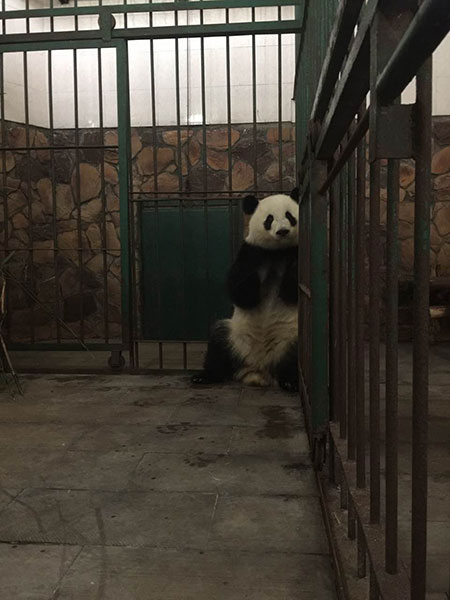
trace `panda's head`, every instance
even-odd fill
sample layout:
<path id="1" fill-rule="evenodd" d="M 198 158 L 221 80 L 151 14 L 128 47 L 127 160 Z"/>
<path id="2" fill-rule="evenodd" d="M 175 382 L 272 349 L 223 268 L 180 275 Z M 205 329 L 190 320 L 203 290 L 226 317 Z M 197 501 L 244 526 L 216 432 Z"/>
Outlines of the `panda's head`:
<path id="1" fill-rule="evenodd" d="M 292 191 L 290 195 L 280 194 L 271 195 L 259 201 L 253 196 L 247 196 L 244 200 L 243 210 L 246 214 L 251 215 L 246 240 L 249 244 L 263 248 L 274 249 L 298 245 L 298 188 Z"/>

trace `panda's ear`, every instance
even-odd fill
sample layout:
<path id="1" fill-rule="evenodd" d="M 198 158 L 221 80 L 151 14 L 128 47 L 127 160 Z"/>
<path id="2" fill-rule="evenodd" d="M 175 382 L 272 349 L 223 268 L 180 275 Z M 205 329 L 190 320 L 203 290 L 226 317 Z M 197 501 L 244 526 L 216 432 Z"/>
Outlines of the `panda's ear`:
<path id="1" fill-rule="evenodd" d="M 243 203 L 243 210 L 245 214 L 249 215 L 253 214 L 258 204 L 258 201 L 256 197 L 252 195 L 249 195 L 244 198 Z"/>
<path id="2" fill-rule="evenodd" d="M 296 187 L 291 191 L 290 195 L 291 199 L 298 203 L 299 201 L 299 189 L 300 188 Z"/>

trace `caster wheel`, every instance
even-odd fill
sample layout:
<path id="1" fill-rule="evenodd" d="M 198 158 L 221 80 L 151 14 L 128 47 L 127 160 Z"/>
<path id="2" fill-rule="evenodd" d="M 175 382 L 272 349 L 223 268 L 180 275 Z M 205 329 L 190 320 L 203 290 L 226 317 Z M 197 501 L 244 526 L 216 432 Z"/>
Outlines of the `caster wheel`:
<path id="1" fill-rule="evenodd" d="M 114 371 L 122 371 L 125 365 L 125 360 L 121 353 L 119 352 L 112 352 L 111 355 L 108 360 L 108 364 L 110 368 Z"/>

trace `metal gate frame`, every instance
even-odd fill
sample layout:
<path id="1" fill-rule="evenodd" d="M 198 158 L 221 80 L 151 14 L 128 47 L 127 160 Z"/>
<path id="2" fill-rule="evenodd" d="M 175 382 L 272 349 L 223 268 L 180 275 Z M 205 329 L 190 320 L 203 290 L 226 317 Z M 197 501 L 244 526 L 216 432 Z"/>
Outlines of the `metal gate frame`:
<path id="1" fill-rule="evenodd" d="M 129 199 L 130 147 L 129 121 L 128 66 L 128 57 L 126 41 L 122 39 L 110 41 L 85 40 L 73 41 L 42 41 L 23 43 L 6 43 L 0 45 L 1 64 L 3 65 L 3 56 L 8 53 L 19 52 L 66 50 L 114 48 L 116 53 L 117 104 L 119 172 L 128 174 L 119 178 L 120 233 L 121 241 L 121 276 L 122 280 L 121 293 L 122 328 L 122 341 L 118 343 L 83 343 L 84 348 L 93 351 L 111 351 L 110 366 L 116 368 L 123 366 L 122 352 L 129 349 L 130 345 L 131 319 L 129 231 Z M 29 350 L 31 345 L 33 350 L 55 350 L 72 351 L 80 349 L 80 343 L 52 343 L 40 342 L 31 344 L 23 343 L 8 343 L 9 350 Z M 52 145 L 47 148 L 52 151 Z"/>
<path id="2" fill-rule="evenodd" d="M 321 70 L 309 70 L 309 82 L 316 87 L 315 99 L 298 114 L 298 128 L 309 132 L 303 147 L 298 149 L 302 189 L 300 231 L 312 230 L 300 249 L 300 325 L 302 393 L 312 441 L 315 464 L 318 471 L 324 466 L 327 452 L 329 479 L 340 484 L 342 508 L 348 508 L 348 537 L 357 542 L 357 573 L 362 579 L 369 571 L 370 600 L 426 600 L 428 363 L 430 215 L 431 197 L 431 56 L 450 29 L 449 0 L 343 0 L 338 6 Z M 411 563 L 406 569 L 398 554 L 398 255 L 399 162 L 401 158 L 414 158 L 416 165 L 413 356 L 413 371 Z M 380 160 L 388 161 L 387 201 L 386 406 L 386 519 L 381 516 L 380 376 L 381 233 L 380 224 Z M 370 132 L 369 320 L 369 437 L 365 432 L 365 269 L 366 148 L 365 135 Z M 416 76 L 416 104 L 399 105 L 399 96 Z M 324 475 L 317 473 L 325 514 L 327 510 Z M 306 63 L 299 44 L 298 73 Z M 366 445 L 369 441 L 370 470 L 366 473 Z M 366 110 L 365 101 L 369 90 L 372 104 Z M 338 573 L 341 569 L 338 554 L 334 554 Z M 339 589 L 341 598 L 346 596 L 345 583 Z M 325 10 L 323 1 L 315 11 Z"/>
<path id="3" fill-rule="evenodd" d="M 301 20 L 298 14 L 293 20 L 282 20 L 282 6 L 300 6 L 305 0 L 217 0 L 171 1 L 154 3 L 118 4 L 103 5 L 101 0 L 98 5 L 55 7 L 52 0 L 49 8 L 30 9 L 27 4 L 24 10 L 0 10 L 0 21 L 3 32 L 0 36 L 2 52 L 13 51 L 115 47 L 117 55 L 119 150 L 119 167 L 128 173 L 128 178 L 120 177 L 120 221 L 121 249 L 122 339 L 120 344 L 87 343 L 83 345 L 90 350 L 104 350 L 112 352 L 110 366 L 121 369 L 125 364 L 121 351 L 129 350 L 131 370 L 138 371 L 139 355 L 136 322 L 133 312 L 135 300 L 135 266 L 133 262 L 134 231 L 132 222 L 133 208 L 130 204 L 131 176 L 131 153 L 127 42 L 133 40 L 175 39 L 197 37 L 245 35 L 299 33 L 301 29 Z M 10 344 L 9 348 L 13 350 L 80 350 L 80 344 L 41 343 L 23 344 Z M 226 15 L 226 22 L 215 24 L 204 23 L 203 12 L 209 9 L 223 9 Z M 178 25 L 178 15 L 180 11 L 200 11 L 200 23 L 193 25 Z M 127 27 L 128 14 L 143 13 L 149 15 L 150 27 Z M 153 26 L 153 14 L 174 11 L 175 26 Z M 252 19 L 247 22 L 232 22 L 229 18 L 229 11 L 236 8 L 252 10 Z M 278 19 L 257 21 L 255 17 L 255 8 L 277 7 Z M 15 19 L 23 19 L 26 24 L 26 33 L 4 33 L 7 23 Z M 33 18 L 49 18 L 50 32 L 32 32 L 30 25 Z M 55 31 L 55 20 L 62 16 L 74 18 L 74 28 L 70 31 Z M 98 28 L 80 29 L 78 19 L 86 15 L 98 16 Z M 123 15 L 123 26 L 116 27 L 116 18 Z"/>

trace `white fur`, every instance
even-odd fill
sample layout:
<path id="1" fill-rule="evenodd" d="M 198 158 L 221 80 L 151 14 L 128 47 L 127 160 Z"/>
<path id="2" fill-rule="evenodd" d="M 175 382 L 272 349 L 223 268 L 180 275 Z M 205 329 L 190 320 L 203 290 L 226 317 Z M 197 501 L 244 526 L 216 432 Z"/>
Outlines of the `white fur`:
<path id="1" fill-rule="evenodd" d="M 246 241 L 250 244 L 265 248 L 282 248 L 297 245 L 298 241 L 298 228 L 296 224 L 293 228 L 285 215 L 288 210 L 298 222 L 299 206 L 290 196 L 283 194 L 276 194 L 262 199 L 259 203 L 249 222 L 249 231 Z M 264 228 L 264 223 L 268 215 L 272 215 L 274 218 L 270 231 Z M 276 232 L 281 229 L 289 229 L 289 234 L 282 238 Z"/>

